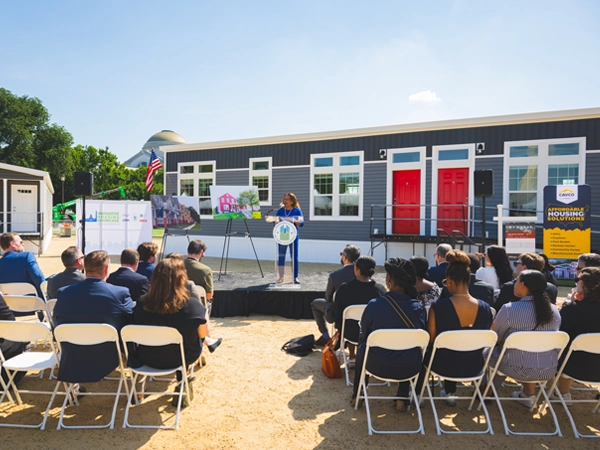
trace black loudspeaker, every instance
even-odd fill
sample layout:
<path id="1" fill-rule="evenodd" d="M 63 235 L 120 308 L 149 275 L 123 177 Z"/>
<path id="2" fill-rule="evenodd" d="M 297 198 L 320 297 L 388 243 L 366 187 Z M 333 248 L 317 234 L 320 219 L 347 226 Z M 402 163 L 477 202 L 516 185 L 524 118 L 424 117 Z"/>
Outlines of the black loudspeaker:
<path id="1" fill-rule="evenodd" d="M 85 196 L 89 196 L 93 195 L 93 174 L 90 172 L 74 172 L 74 195 L 78 197 Z"/>
<path id="2" fill-rule="evenodd" d="M 480 170 L 474 171 L 474 191 L 475 197 L 490 197 L 494 195 L 493 188 L 493 170 L 489 169 L 487 170 Z"/>

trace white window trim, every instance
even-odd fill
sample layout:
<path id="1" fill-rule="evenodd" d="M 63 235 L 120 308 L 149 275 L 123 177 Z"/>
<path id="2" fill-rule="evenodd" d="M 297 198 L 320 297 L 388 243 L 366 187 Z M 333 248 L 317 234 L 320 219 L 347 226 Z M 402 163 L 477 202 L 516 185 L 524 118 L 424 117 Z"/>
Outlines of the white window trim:
<path id="1" fill-rule="evenodd" d="M 537 165 L 538 169 L 537 190 L 537 203 L 536 210 L 541 212 L 537 216 L 537 223 L 543 223 L 543 191 L 548 182 L 548 165 L 579 163 L 579 184 L 585 184 L 586 154 L 586 137 L 574 137 L 572 138 L 546 139 L 519 141 L 506 141 L 504 144 L 503 187 L 503 205 L 510 205 L 509 204 L 509 169 L 511 166 L 530 165 Z M 580 148 L 579 155 L 575 156 L 570 155 L 566 156 L 548 156 L 548 148 L 550 144 L 565 144 L 568 143 L 578 143 Z M 510 147 L 517 146 L 528 146 L 531 145 L 538 145 L 538 157 L 530 157 L 510 158 Z M 508 206 L 504 206 L 504 214 L 507 218 L 509 214 Z"/>
<path id="2" fill-rule="evenodd" d="M 471 212 L 474 192 L 473 189 L 473 174 L 475 167 L 475 143 L 463 143 L 465 144 L 432 146 L 432 187 L 431 196 L 432 200 L 431 211 L 431 227 L 430 232 L 433 237 L 437 235 L 438 182 L 438 169 L 443 168 L 469 168 L 468 209 L 468 223 L 467 230 L 470 230 L 470 226 Z M 468 158 L 465 160 L 459 160 L 439 161 L 439 155 L 440 151 L 447 150 L 468 149 Z"/>
<path id="3" fill-rule="evenodd" d="M 363 221 L 364 179 L 363 169 L 364 167 L 364 151 L 355 151 L 353 152 L 345 152 L 327 153 L 311 154 L 310 175 L 310 208 L 309 217 L 311 221 Z M 339 175 L 343 173 L 355 173 L 359 172 L 359 189 L 358 216 L 339 216 Z M 333 174 L 332 216 L 316 216 L 313 211 L 314 201 L 314 175 L 319 174 L 327 174 L 329 173 Z M 342 157 L 348 157 L 359 156 L 360 160 L 358 165 L 354 166 L 339 166 L 339 159 Z M 330 157 L 334 159 L 334 164 L 330 167 L 314 167 L 314 160 L 318 158 L 326 158 Z"/>
<path id="4" fill-rule="evenodd" d="M 426 209 L 425 203 L 426 187 L 426 146 L 421 147 L 400 148 L 392 149 L 387 149 L 387 182 L 386 205 L 393 205 L 393 172 L 401 170 L 421 170 L 420 190 L 421 196 L 421 200 L 420 215 L 421 219 L 425 219 Z M 393 154 L 413 153 L 417 151 L 420 155 L 419 162 L 401 163 L 393 163 Z M 389 218 L 386 222 L 386 234 L 393 234 L 393 221 Z M 392 206 L 386 206 L 386 217 L 393 217 L 393 213 Z M 420 220 L 420 234 L 425 235 L 425 220 Z"/>
<path id="5" fill-rule="evenodd" d="M 252 185 L 253 176 L 268 176 L 269 181 L 268 196 L 268 200 L 259 202 L 261 206 L 272 206 L 272 180 L 273 182 L 272 173 L 272 157 L 261 157 L 259 158 L 249 158 L 249 186 L 253 186 Z M 265 161 L 269 163 L 269 167 L 267 171 L 263 170 L 253 170 L 253 163 L 256 162 L 265 162 Z"/>
<path id="6" fill-rule="evenodd" d="M 193 180 L 193 197 L 199 198 L 198 180 L 203 179 L 212 178 L 214 186 L 216 183 L 216 160 L 211 161 L 179 162 L 177 168 L 177 193 L 180 194 L 181 180 Z M 209 173 L 199 173 L 198 166 L 209 165 L 212 163 L 213 171 Z M 180 166 L 194 166 L 194 174 L 181 174 Z M 199 216 L 203 219 L 212 219 L 212 214 L 202 214 Z"/>

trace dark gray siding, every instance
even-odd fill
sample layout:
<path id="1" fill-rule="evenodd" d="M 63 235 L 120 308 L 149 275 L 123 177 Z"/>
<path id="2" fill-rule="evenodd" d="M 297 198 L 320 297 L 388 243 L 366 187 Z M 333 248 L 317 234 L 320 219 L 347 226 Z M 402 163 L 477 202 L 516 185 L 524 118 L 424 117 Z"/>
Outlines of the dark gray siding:
<path id="1" fill-rule="evenodd" d="M 388 202 L 386 197 L 387 189 L 387 167 L 384 162 L 379 164 L 368 164 L 364 165 L 363 208 L 363 222 L 345 222 L 340 226 L 341 230 L 344 234 L 344 240 L 351 242 L 358 240 L 366 241 L 370 239 L 371 218 L 373 222 L 372 228 L 378 228 L 379 233 L 383 234 L 385 231 L 385 208 L 381 207 L 375 207 L 371 210 L 371 205 L 384 205 Z M 342 229 L 348 228 L 347 232 Z M 350 235 L 346 234 L 350 231 Z"/>
<path id="2" fill-rule="evenodd" d="M 216 184 L 219 186 L 249 186 L 249 171 L 247 170 L 243 171 L 237 170 L 226 172 L 218 171 L 216 174 Z"/>
<path id="3" fill-rule="evenodd" d="M 385 135 L 311 141 L 307 142 L 286 143 L 177 152 L 169 153 L 166 171 L 177 171 L 177 163 L 216 160 L 218 169 L 244 168 L 248 167 L 248 158 L 256 157 L 273 156 L 273 167 L 282 166 L 310 165 L 310 154 L 365 150 L 365 161 L 379 161 L 379 149 L 400 148 L 426 146 L 428 158 L 432 155 L 432 147 L 438 145 L 447 145 L 469 143 L 485 143 L 485 155 L 502 155 L 504 150 L 504 142 L 509 141 L 577 137 L 586 136 L 588 149 L 600 149 L 600 119 L 582 119 L 551 122 L 527 123 L 509 125 L 473 127 L 454 129 L 399 133 Z"/>
<path id="4" fill-rule="evenodd" d="M 165 195 L 179 195 L 179 192 L 177 184 L 177 174 L 175 173 L 169 173 L 165 174 Z"/>

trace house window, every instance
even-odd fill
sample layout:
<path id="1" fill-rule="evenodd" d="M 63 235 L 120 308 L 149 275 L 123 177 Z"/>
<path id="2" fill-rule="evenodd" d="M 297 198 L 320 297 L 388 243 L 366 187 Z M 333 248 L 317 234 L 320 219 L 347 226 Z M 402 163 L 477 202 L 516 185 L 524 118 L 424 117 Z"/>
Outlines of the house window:
<path id="1" fill-rule="evenodd" d="M 250 185 L 258 188 L 259 199 L 261 205 L 272 205 L 271 196 L 271 180 L 272 158 L 268 158 L 250 158 L 249 162 L 250 164 Z"/>
<path id="2" fill-rule="evenodd" d="M 585 154 L 585 138 L 570 138 L 568 139 L 559 139 L 505 143 L 504 177 L 505 185 L 504 198 L 508 199 L 509 211 L 509 216 L 532 216 L 543 210 L 543 190 L 546 185 L 584 184 Z"/>
<path id="3" fill-rule="evenodd" d="M 349 220 L 362 220 L 362 188 L 363 170 L 362 166 L 363 152 L 354 152 L 350 153 L 338 153 L 325 155 L 311 156 L 311 219 L 318 220 L 340 219 Z"/>
<path id="4" fill-rule="evenodd" d="M 215 168 L 216 164 L 214 161 L 208 162 L 204 161 L 199 163 L 180 163 L 178 166 L 178 175 L 179 195 L 185 196 L 198 197 L 200 214 L 206 216 L 212 216 L 212 212 L 210 194 L 210 186 L 214 185 L 215 177 Z"/>

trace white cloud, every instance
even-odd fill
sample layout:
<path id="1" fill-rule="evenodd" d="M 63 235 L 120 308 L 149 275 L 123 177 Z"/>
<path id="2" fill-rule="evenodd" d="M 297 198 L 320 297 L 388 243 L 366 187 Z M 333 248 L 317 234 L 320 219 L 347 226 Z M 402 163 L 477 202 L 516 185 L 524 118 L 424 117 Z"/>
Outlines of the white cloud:
<path id="1" fill-rule="evenodd" d="M 436 94 L 436 93 L 430 90 L 426 90 L 428 91 L 424 91 L 409 95 L 408 99 L 411 102 L 421 102 L 428 103 L 442 101 Z"/>

